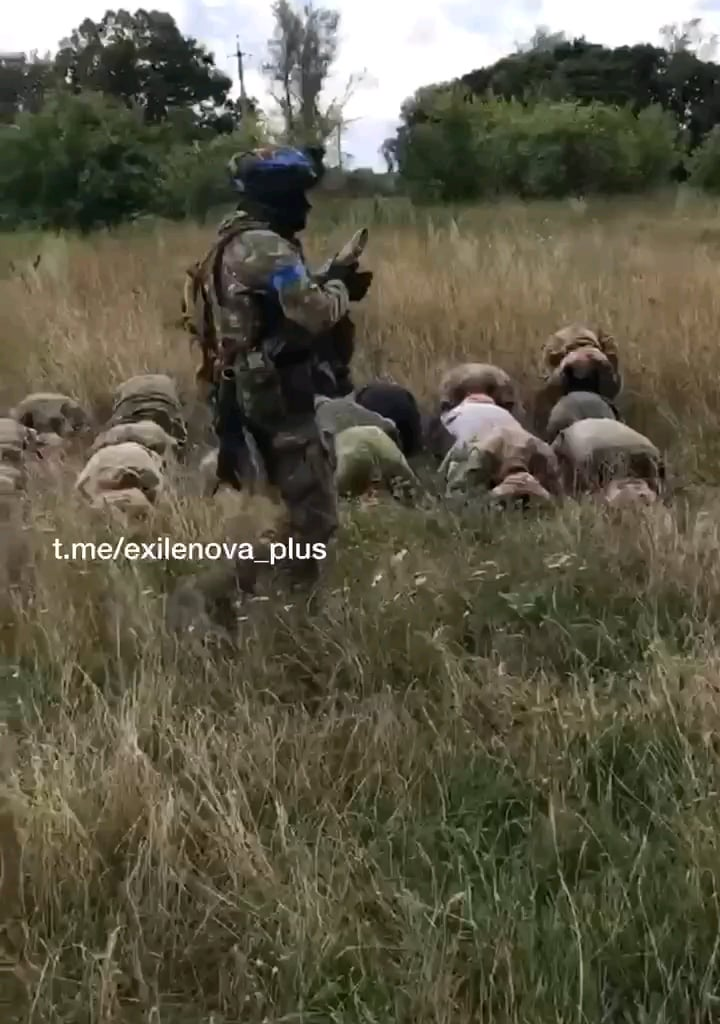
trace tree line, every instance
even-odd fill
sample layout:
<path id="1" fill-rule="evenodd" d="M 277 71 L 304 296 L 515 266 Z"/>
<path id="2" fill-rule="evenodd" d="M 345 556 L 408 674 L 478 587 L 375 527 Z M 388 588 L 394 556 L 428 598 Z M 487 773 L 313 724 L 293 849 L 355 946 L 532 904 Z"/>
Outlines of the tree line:
<path id="1" fill-rule="evenodd" d="M 432 201 L 466 201 L 509 192 L 530 198 L 597 193 L 635 192 L 683 179 L 698 187 L 720 192 L 720 65 L 712 59 L 718 49 L 718 38 L 705 35 L 699 18 L 680 26 L 662 28 L 663 45 L 605 46 L 539 29 L 532 40 L 491 65 L 467 73 L 452 82 L 425 86 L 403 105 L 398 133 L 384 144 L 384 154 L 414 198 Z"/>
<path id="2" fill-rule="evenodd" d="M 275 26 L 262 67 L 280 114 L 275 123 L 254 97 L 231 98 L 232 82 L 202 43 L 182 33 L 171 15 L 153 10 L 109 10 L 100 21 L 85 19 L 59 46 L 56 54 L 0 54 L 0 221 L 6 228 L 31 224 L 46 228 L 89 230 L 147 213 L 170 217 L 203 217 L 209 210 L 232 199 L 226 169 L 228 157 L 237 150 L 275 139 L 296 143 L 327 142 L 343 121 L 344 107 L 358 81 L 353 75 L 342 96 L 327 104 L 322 92 L 338 52 L 339 13 L 310 3 L 298 9 L 288 0 L 276 0 L 273 6 Z M 366 180 L 361 174 L 354 186 L 360 190 Z"/>
<path id="3" fill-rule="evenodd" d="M 345 104 L 363 76 L 351 76 L 341 97 L 324 101 L 325 84 L 338 55 L 340 16 L 334 9 L 274 0 L 274 28 L 262 67 L 279 114 L 275 121 L 254 97 L 231 98 L 232 83 L 203 44 L 181 32 L 171 15 L 156 11 L 109 10 L 99 22 L 86 18 L 52 54 L 0 55 L 0 225 L 88 230 L 145 214 L 202 219 L 210 210 L 233 200 L 225 170 L 231 152 L 269 140 L 328 143 L 343 128 Z M 381 147 L 393 180 L 417 202 L 460 202 L 509 193 L 531 198 L 577 194 L 637 192 L 683 178 L 702 188 L 720 192 L 720 66 L 714 59 L 718 45 L 697 20 L 662 30 L 662 44 L 608 47 L 539 28 L 532 39 L 493 64 L 464 74 L 452 82 L 422 87 L 402 105 L 398 132 Z M 360 170 L 347 190 L 351 195 L 376 190 L 378 181 Z"/>

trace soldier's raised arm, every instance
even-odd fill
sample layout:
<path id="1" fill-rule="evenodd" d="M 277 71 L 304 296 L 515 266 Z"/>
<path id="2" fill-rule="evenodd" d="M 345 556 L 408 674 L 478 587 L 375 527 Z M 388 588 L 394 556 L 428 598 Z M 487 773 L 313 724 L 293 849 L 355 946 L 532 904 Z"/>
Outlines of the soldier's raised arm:
<path id="1" fill-rule="evenodd" d="M 291 244 L 273 231 L 258 229 L 245 231 L 237 243 L 232 243 L 226 256 L 226 264 L 230 273 L 240 281 L 252 280 L 254 285 L 276 295 L 283 313 L 287 318 L 313 334 L 322 333 L 334 326 L 348 311 L 350 301 L 348 291 L 344 283 L 338 280 L 331 280 L 321 284 L 314 280 L 302 259 Z"/>

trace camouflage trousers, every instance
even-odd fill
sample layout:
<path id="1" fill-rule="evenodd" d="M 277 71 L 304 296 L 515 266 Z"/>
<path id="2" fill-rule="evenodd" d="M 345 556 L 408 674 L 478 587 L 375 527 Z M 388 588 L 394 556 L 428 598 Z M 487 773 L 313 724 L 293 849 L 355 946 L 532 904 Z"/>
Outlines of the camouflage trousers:
<path id="1" fill-rule="evenodd" d="M 334 452 L 324 442 L 313 417 L 299 425 L 294 421 L 286 431 L 263 431 L 253 428 L 252 433 L 264 462 L 267 480 L 285 507 L 285 525 L 255 545 L 255 562 L 240 560 L 233 564 L 216 565 L 196 576 L 191 584 L 182 581 L 168 600 L 167 623 L 171 631 L 186 636 L 190 624 L 203 639 L 212 635 L 232 640 L 238 627 L 235 598 L 256 592 L 260 562 L 270 563 L 270 543 L 287 543 L 290 539 L 299 557 L 276 561 L 271 572 L 284 591 L 283 582 L 299 596 L 306 597 L 308 610 L 317 610 L 322 600 L 321 592 L 315 585 L 318 581 L 323 558 L 313 557 L 312 545 L 327 545 L 337 529 L 337 506 L 334 479 Z M 251 490 L 256 482 L 254 478 L 242 480 Z"/>
<path id="2" fill-rule="evenodd" d="M 334 481 L 335 461 L 333 447 L 324 443 L 314 417 L 300 423 L 288 424 L 288 430 L 272 432 L 252 430 L 265 463 L 269 485 L 275 489 L 286 510 L 287 524 L 284 536 L 277 536 L 272 539 L 281 542 L 293 541 L 298 557 L 275 564 L 291 581 L 298 584 L 312 584 L 318 577 L 323 559 L 312 555 L 312 545 L 327 545 L 337 530 L 338 523 L 336 490 Z"/>

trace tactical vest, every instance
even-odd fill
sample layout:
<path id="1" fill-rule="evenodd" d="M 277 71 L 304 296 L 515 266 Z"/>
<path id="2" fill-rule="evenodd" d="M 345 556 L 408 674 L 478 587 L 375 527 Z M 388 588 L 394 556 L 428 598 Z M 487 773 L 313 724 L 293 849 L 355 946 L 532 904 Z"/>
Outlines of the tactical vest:
<path id="1" fill-rule="evenodd" d="M 182 302 L 183 324 L 201 346 L 202 363 L 196 374 L 199 390 L 204 398 L 212 400 L 223 366 L 233 366 L 236 372 L 239 400 L 250 422 L 271 432 L 288 417 L 314 417 L 314 390 L 312 377 L 313 341 L 308 332 L 287 320 L 274 293 L 249 288 L 237 291 L 228 303 L 223 288 L 222 262 L 227 246 L 246 230 L 267 229 L 268 223 L 251 219 L 247 214 L 239 211 L 221 224 L 218 238 L 203 259 L 187 270 Z M 297 242 L 292 244 L 302 259 L 302 247 Z"/>
<path id="2" fill-rule="evenodd" d="M 224 296 L 222 281 L 222 260 L 227 246 L 244 231 L 268 228 L 265 223 L 253 220 L 240 212 L 228 218 L 220 225 L 219 236 L 204 257 L 187 269 L 182 296 L 182 324 L 201 348 L 202 362 L 196 373 L 199 389 L 207 396 L 215 386 L 222 366 L 230 364 L 239 341 L 244 341 L 248 350 L 255 346 L 262 336 L 265 316 L 263 308 L 265 296 L 247 290 L 248 320 L 256 326 L 256 337 L 239 339 L 222 330 L 223 316 L 222 311 Z"/>

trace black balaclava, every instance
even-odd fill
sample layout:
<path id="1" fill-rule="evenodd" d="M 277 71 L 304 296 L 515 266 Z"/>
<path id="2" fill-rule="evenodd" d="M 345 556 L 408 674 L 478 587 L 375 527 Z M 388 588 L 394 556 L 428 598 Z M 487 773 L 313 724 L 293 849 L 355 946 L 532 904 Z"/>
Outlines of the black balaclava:
<path id="1" fill-rule="evenodd" d="M 304 191 L 295 191 L 278 194 L 264 194 L 258 190 L 248 191 L 237 207 L 268 223 L 271 229 L 286 239 L 291 239 L 305 229 L 309 212 L 312 208 Z"/>

